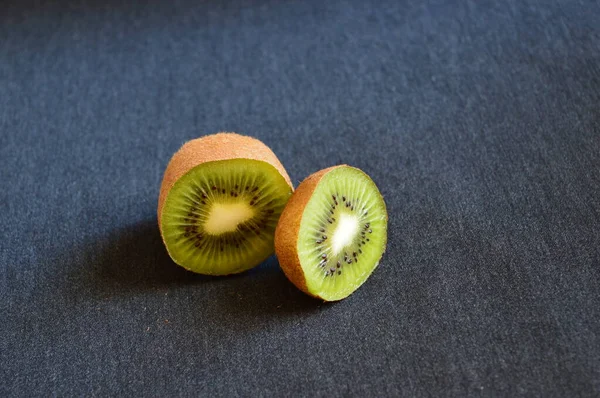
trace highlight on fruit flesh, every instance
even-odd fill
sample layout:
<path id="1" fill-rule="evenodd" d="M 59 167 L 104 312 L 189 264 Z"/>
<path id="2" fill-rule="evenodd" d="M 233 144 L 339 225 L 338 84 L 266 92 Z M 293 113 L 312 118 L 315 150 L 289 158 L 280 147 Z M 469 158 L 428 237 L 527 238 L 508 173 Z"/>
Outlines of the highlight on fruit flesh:
<path id="1" fill-rule="evenodd" d="M 310 176 L 300 184 L 288 202 L 280 218 L 275 235 L 275 250 L 281 266 L 288 279 L 304 292 L 327 301 L 340 300 L 350 295 L 364 283 L 377 266 L 385 250 L 387 241 L 387 214 L 385 202 L 374 182 L 361 170 L 345 165 L 341 165 L 322 170 Z"/>
<path id="2" fill-rule="evenodd" d="M 224 275 L 242 272 L 259 264 L 274 252 L 274 233 L 279 216 L 293 191 L 293 187 L 288 175 L 274 153 L 262 142 L 254 138 L 233 133 L 219 133 L 192 140 L 184 144 L 180 150 L 174 154 L 167 167 L 162 182 L 157 212 L 160 232 L 168 253 L 176 263 L 193 272 L 211 275 Z"/>

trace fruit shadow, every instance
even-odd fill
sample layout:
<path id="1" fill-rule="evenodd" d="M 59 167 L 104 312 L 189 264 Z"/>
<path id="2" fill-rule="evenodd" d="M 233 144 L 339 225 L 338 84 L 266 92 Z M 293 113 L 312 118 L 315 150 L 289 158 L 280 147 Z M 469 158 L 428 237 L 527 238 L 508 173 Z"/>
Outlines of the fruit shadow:
<path id="1" fill-rule="evenodd" d="M 79 289 L 76 293 L 79 297 L 91 295 L 92 299 L 118 299 L 148 294 L 168 294 L 174 301 L 186 297 L 192 300 L 197 300 L 199 307 L 207 305 L 216 306 L 224 316 L 237 319 L 242 318 L 261 318 L 285 314 L 294 315 L 316 311 L 324 304 L 320 301 L 305 295 L 289 282 L 281 270 L 274 255 L 254 269 L 235 275 L 218 277 L 201 275 L 190 272 L 175 264 L 169 256 L 163 244 L 155 220 L 149 220 L 120 229 L 88 246 L 84 253 L 86 267 L 76 266 Z"/>

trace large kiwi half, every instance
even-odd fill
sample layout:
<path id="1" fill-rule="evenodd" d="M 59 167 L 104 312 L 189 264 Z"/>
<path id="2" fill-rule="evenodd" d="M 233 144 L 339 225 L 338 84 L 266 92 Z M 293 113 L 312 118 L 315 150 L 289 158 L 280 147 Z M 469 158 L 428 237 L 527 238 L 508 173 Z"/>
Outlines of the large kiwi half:
<path id="1" fill-rule="evenodd" d="M 191 271 L 212 275 L 223 275 L 241 272 L 257 265 L 274 252 L 273 236 L 278 219 L 294 189 L 288 175 L 276 156 L 267 146 L 257 139 L 232 133 L 220 133 L 189 141 L 172 157 L 163 176 L 158 205 L 158 218 L 161 235 L 170 256 L 178 264 Z"/>
<path id="2" fill-rule="evenodd" d="M 377 266 L 386 248 L 387 236 L 387 213 L 384 201 L 374 182 L 361 170 L 345 165 L 341 165 L 322 170 L 312 175 L 302 182 L 287 204 L 280 218 L 275 235 L 275 248 L 281 267 L 288 278 L 300 289 L 310 295 L 329 301 L 340 300 L 350 295 L 364 283 Z"/>

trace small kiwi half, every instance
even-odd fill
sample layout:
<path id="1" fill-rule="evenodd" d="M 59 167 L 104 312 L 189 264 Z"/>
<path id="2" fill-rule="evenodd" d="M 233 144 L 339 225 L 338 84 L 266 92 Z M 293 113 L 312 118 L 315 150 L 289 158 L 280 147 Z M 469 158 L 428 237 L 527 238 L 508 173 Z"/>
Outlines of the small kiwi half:
<path id="1" fill-rule="evenodd" d="M 361 170 L 345 165 L 341 165 L 322 170 L 310 176 L 300 184 L 282 212 L 275 234 L 275 249 L 281 266 L 288 279 L 304 292 L 327 301 L 340 300 L 350 295 L 364 283 L 377 266 L 385 250 L 387 241 L 387 214 L 385 202 L 374 182 Z"/>
<path id="2" fill-rule="evenodd" d="M 257 139 L 232 133 L 219 133 L 189 141 L 172 157 L 163 176 L 158 205 L 158 218 L 161 235 L 170 256 L 176 263 L 193 272 L 211 275 L 224 275 L 242 272 L 259 264 L 274 252 L 274 233 L 279 216 L 293 191 L 293 187 L 288 175 L 276 156 L 267 146 Z"/>

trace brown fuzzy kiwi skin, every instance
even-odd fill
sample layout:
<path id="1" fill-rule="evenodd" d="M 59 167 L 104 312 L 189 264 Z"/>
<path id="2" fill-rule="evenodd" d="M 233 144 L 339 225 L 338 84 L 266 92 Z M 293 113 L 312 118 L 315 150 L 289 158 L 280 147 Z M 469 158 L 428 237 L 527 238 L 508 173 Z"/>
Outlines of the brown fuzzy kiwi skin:
<path id="1" fill-rule="evenodd" d="M 281 215 L 276 228 L 275 235 L 275 251 L 281 267 L 288 279 L 303 292 L 314 297 L 321 298 L 308 290 L 306 281 L 299 259 L 297 248 L 300 227 L 304 210 L 306 205 L 312 196 L 321 179 L 329 172 L 339 167 L 349 167 L 346 165 L 339 165 L 321 170 L 309 176 L 299 185 L 294 193 L 288 201 Z"/>
<path id="2" fill-rule="evenodd" d="M 193 168 L 201 164 L 208 162 L 242 158 L 267 162 L 276 168 L 283 177 L 293 191 L 293 186 L 288 174 L 279 160 L 270 148 L 258 139 L 230 132 L 223 132 L 191 140 L 185 143 L 172 157 L 166 168 L 161 185 L 157 209 L 158 223 L 162 238 L 162 211 L 169 192 L 177 180 L 183 176 Z"/>

